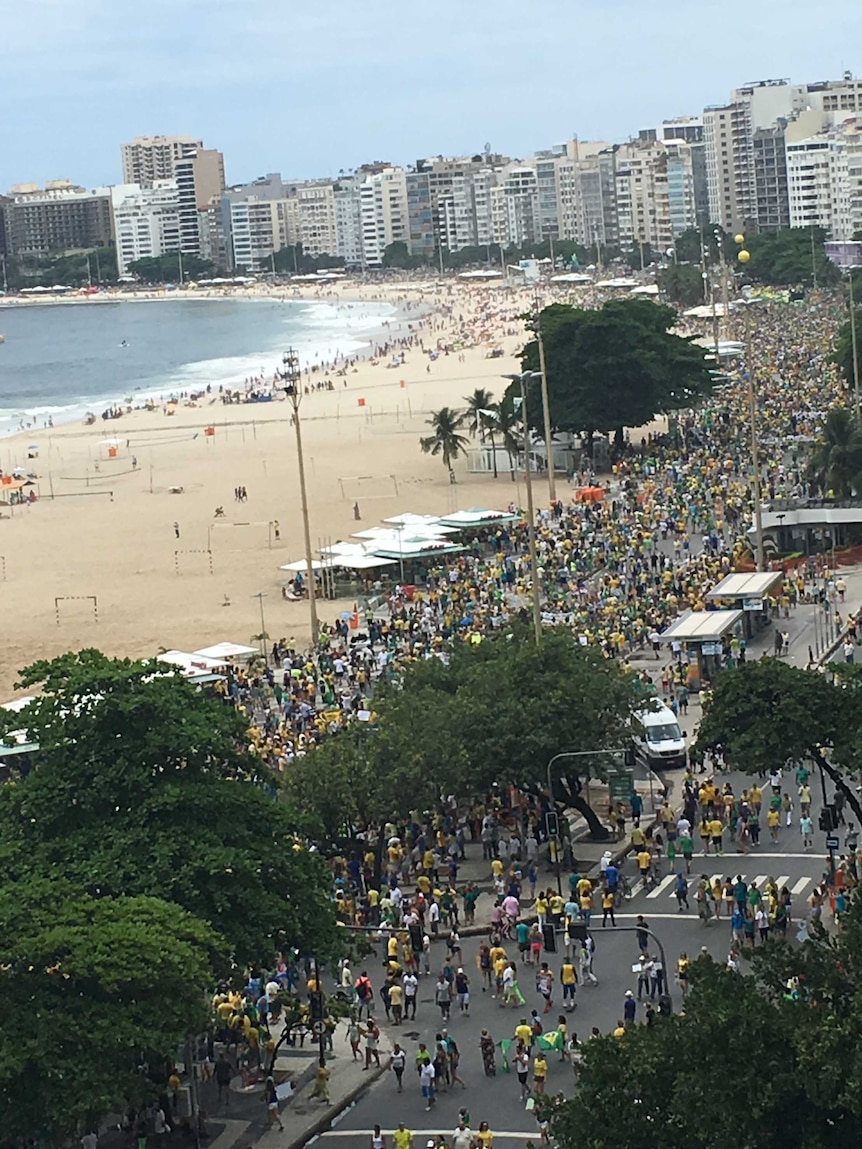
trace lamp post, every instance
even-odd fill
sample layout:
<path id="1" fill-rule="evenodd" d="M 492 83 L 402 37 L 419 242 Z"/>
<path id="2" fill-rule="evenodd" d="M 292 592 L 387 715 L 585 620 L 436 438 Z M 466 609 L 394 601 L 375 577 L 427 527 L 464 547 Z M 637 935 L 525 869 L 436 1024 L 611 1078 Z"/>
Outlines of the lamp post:
<path id="1" fill-rule="evenodd" d="M 755 552 L 756 568 L 758 572 L 763 571 L 765 565 L 760 472 L 757 439 L 755 381 L 754 373 L 753 350 L 749 310 L 746 307 L 746 359 L 751 445 L 752 485 L 755 508 Z M 733 238 L 740 248 L 737 255 L 738 262 L 744 266 L 750 261 L 750 254 L 744 246 L 745 238 L 742 234 L 738 234 Z"/>
<path id="2" fill-rule="evenodd" d="M 300 417 L 299 411 L 302 395 L 301 371 L 298 353 L 291 347 L 283 354 L 283 367 L 281 378 L 284 384 L 284 390 L 292 406 L 297 448 L 297 457 L 308 583 L 309 606 L 312 643 L 315 647 L 318 641 L 319 627 L 316 606 L 314 574 L 308 508 Z"/>
<path id="3" fill-rule="evenodd" d="M 552 436 L 544 343 L 541 322 L 541 315 L 538 294 L 535 298 L 535 307 L 533 325 L 538 345 L 543 413 L 543 427 L 546 451 L 548 473 L 549 501 L 552 503 L 556 501 L 555 477 Z"/>
<path id="4" fill-rule="evenodd" d="M 263 599 L 267 596 L 266 592 L 258 592 L 251 597 L 257 598 L 259 602 L 261 627 L 261 645 L 265 663 L 268 667 L 268 658 L 267 637 L 264 616 Z"/>
<path id="5" fill-rule="evenodd" d="M 541 638 L 541 620 L 540 595 L 535 528 L 535 519 L 529 451 L 529 431 L 526 382 L 533 378 L 540 377 L 540 372 L 528 371 L 520 374 L 510 374 L 503 377 L 519 384 L 521 408 L 524 430 L 525 478 L 527 501 L 528 523 L 528 545 L 531 568 L 531 583 L 535 640 L 538 646 Z"/>
<path id="6" fill-rule="evenodd" d="M 860 394 L 859 371 L 854 294 L 853 275 L 853 267 L 849 271 L 849 290 L 850 324 L 854 385 L 854 405 L 857 427 L 862 425 L 862 419 L 860 419 Z"/>

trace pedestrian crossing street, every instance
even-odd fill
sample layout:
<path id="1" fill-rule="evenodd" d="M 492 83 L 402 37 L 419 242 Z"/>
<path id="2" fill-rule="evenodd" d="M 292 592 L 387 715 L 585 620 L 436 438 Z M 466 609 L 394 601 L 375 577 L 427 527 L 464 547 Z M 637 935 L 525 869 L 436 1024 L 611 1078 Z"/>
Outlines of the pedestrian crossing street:
<path id="1" fill-rule="evenodd" d="M 692 873 L 686 876 L 689 882 L 689 895 L 693 896 L 693 888 L 705 873 L 711 883 L 717 880 L 722 882 L 729 877 L 734 881 L 739 873 L 747 884 L 754 882 L 762 889 L 770 876 L 774 876 L 779 890 L 787 884 L 792 897 L 796 897 L 818 882 L 819 878 L 804 876 L 794 879 L 788 874 L 776 874 L 776 870 L 784 868 L 783 864 L 792 859 L 805 859 L 810 862 L 818 857 L 814 854 L 779 854 L 754 856 L 748 855 L 730 854 L 721 856 L 727 863 L 726 869 L 716 872 L 706 873 L 706 862 L 713 866 L 716 856 L 701 856 L 694 860 Z M 657 886 L 645 891 L 645 899 L 652 900 L 667 898 L 675 902 L 674 885 L 677 873 L 673 871 L 661 879 Z M 775 858 L 777 863 L 769 873 L 744 873 L 740 868 L 743 862 L 756 861 L 759 865 L 767 858 Z M 644 892 L 644 882 L 639 878 L 632 886 L 632 900 Z"/>

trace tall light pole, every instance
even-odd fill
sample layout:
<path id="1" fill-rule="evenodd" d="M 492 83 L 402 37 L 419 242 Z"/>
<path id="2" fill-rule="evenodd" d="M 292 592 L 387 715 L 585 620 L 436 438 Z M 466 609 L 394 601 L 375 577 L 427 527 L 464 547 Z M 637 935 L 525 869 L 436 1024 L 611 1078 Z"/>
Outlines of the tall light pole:
<path id="1" fill-rule="evenodd" d="M 849 289 L 850 323 L 852 356 L 854 383 L 854 404 L 857 427 L 862 425 L 860 418 L 860 392 L 856 324 L 853 277 L 853 266 L 849 270 Z"/>
<path id="2" fill-rule="evenodd" d="M 300 417 L 299 409 L 302 397 L 302 381 L 298 354 L 292 347 L 283 356 L 283 368 L 281 375 L 285 392 L 292 406 L 297 448 L 297 457 L 304 536 L 312 643 L 316 647 L 319 633 L 319 625 L 316 607 L 314 571 L 309 520 Z"/>
<path id="3" fill-rule="evenodd" d="M 531 581 L 533 616 L 535 640 L 538 646 L 541 639 L 542 628 L 535 525 L 535 516 L 533 499 L 531 470 L 529 452 L 529 429 L 526 384 L 530 379 L 540 377 L 540 372 L 529 371 L 519 374 L 510 374 L 503 377 L 519 384 L 520 389 L 521 411 L 524 428 L 525 479 L 527 499 L 528 525 L 528 547 L 531 566 Z"/>
<path id="4" fill-rule="evenodd" d="M 533 324 L 538 346 L 540 370 L 543 413 L 543 426 L 548 470 L 549 502 L 556 502 L 556 494 L 552 436 L 544 343 L 541 322 L 541 313 L 538 294 L 535 299 L 535 308 Z"/>
<path id="5" fill-rule="evenodd" d="M 266 592 L 258 592 L 251 596 L 258 599 L 260 610 L 261 632 L 261 645 L 265 663 L 268 667 L 268 652 L 267 641 L 268 637 L 265 626 L 263 600 L 267 596 Z"/>
<path id="6" fill-rule="evenodd" d="M 760 471 L 758 452 L 756 414 L 756 397 L 752 339 L 749 308 L 749 303 L 746 307 L 746 360 L 751 446 L 752 486 L 755 514 L 755 558 L 757 571 L 763 571 L 765 567 Z M 744 266 L 750 261 L 750 254 L 744 246 L 745 238 L 741 233 L 734 236 L 734 240 L 740 247 L 737 256 L 738 262 Z"/>

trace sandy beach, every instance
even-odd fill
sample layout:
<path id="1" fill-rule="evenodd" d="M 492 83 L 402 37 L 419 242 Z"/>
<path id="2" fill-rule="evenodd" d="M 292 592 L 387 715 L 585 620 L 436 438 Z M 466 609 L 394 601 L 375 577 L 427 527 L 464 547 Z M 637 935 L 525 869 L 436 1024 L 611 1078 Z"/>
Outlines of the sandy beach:
<path id="1" fill-rule="evenodd" d="M 267 633 L 303 642 L 309 637 L 308 604 L 283 601 L 281 564 L 304 558 L 294 432 L 288 402 L 223 405 L 215 395 L 196 406 L 179 405 L 170 417 L 161 407 L 86 427 L 80 423 L 14 435 L 0 442 L 0 466 L 36 468 L 40 498 L 30 506 L 3 507 L 0 523 L 4 641 L 0 664 L 0 700 L 11 699 L 18 669 L 36 659 L 93 644 L 111 655 L 152 656 L 161 648 L 192 650 L 225 639 L 246 643 L 261 630 L 258 593 L 262 591 Z M 344 378 L 332 377 L 336 389 L 306 395 L 301 410 L 313 549 L 404 511 L 439 514 L 471 506 L 504 507 L 524 492 L 506 475 L 470 474 L 466 458 L 456 462 L 457 483 L 451 486 L 441 461 L 420 452 L 428 412 L 445 405 L 461 407 L 475 387 L 486 387 L 498 398 L 506 387 L 502 374 L 516 370 L 525 332 L 517 316 L 532 304 L 533 289 L 431 282 L 377 287 L 346 284 L 306 296 L 332 301 L 352 299 L 414 300 L 430 312 L 419 331 L 426 347 L 464 340 L 463 349 L 432 361 L 417 347 L 407 350 L 403 367 L 365 359 Z M 410 314 L 393 322 L 387 334 L 392 341 L 410 334 Z M 353 602 L 320 602 L 321 619 L 332 619 Z M 547 500 L 546 484 L 536 483 L 537 506 Z M 115 457 L 110 457 L 105 439 L 121 440 Z M 235 502 L 235 487 L 246 487 L 248 501 Z M 27 460 L 29 443 L 39 444 L 38 460 Z M 490 349 L 500 347 L 502 358 L 487 358 Z M 354 503 L 359 503 L 361 522 L 354 521 Z M 97 596 L 98 621 L 89 596 Z"/>

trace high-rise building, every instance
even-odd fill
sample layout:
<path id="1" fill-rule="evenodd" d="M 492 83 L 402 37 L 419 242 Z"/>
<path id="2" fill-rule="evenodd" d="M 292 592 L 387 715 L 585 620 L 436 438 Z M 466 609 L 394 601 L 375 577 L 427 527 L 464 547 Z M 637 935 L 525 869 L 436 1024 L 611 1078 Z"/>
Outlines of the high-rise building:
<path id="1" fill-rule="evenodd" d="M 48 181 L 44 189 L 33 184 L 16 185 L 11 189 L 4 209 L 6 245 L 10 254 L 43 256 L 47 254 L 90 249 L 110 244 L 112 237 L 111 199 L 109 190 L 105 188 L 90 190 L 74 185 L 68 180 Z"/>
<path id="2" fill-rule="evenodd" d="M 618 217 L 616 195 L 616 154 L 619 146 L 595 141 L 582 141 L 574 139 L 569 146 L 569 153 L 574 163 L 573 203 L 574 237 L 582 245 L 604 248 L 618 244 Z"/>
<path id="3" fill-rule="evenodd" d="M 786 159 L 789 195 L 789 222 L 792 227 L 820 226 L 825 229 L 831 240 L 848 242 L 862 229 L 862 113 L 848 118 L 835 126 L 830 125 L 831 114 L 812 110 L 800 116 L 786 130 Z"/>
<path id="4" fill-rule="evenodd" d="M 180 226 L 180 243 L 183 254 L 201 255 L 202 224 L 200 216 L 206 212 L 211 202 L 220 197 L 225 187 L 224 159 L 222 153 L 213 149 L 196 149 L 174 163 L 174 172 L 179 194 Z"/>
<path id="5" fill-rule="evenodd" d="M 121 145 L 123 183 L 129 185 L 137 184 L 144 188 L 151 187 L 155 180 L 174 179 L 177 162 L 204 148 L 203 141 L 187 136 L 150 136 L 137 138 Z"/>
<path id="6" fill-rule="evenodd" d="M 768 127 L 760 127 L 754 131 L 752 139 L 753 156 L 755 217 L 757 231 L 772 231 L 789 227 L 790 223 L 787 172 L 785 149 L 785 132 L 788 122 L 781 117 L 776 123 Z"/>
<path id="7" fill-rule="evenodd" d="M 289 194 L 279 173 L 271 173 L 248 184 L 228 189 L 220 195 L 220 221 L 214 229 L 211 211 L 206 211 L 208 243 L 211 255 L 216 244 L 223 249 L 226 265 L 233 270 L 252 271 L 264 268 L 276 252 L 296 239 L 287 234 L 284 208 Z"/>
<path id="8" fill-rule="evenodd" d="M 360 188 L 360 202 L 364 264 L 370 267 L 381 266 L 386 247 L 394 243 L 403 243 L 409 247 L 410 233 L 407 188 L 407 173 L 403 168 L 386 165 L 373 165 L 371 170 L 365 169 L 365 177 Z"/>
<path id="9" fill-rule="evenodd" d="M 110 188 L 118 273 L 122 277 L 127 276 L 131 264 L 140 259 L 156 257 L 178 251 L 180 244 L 179 194 L 175 179 L 153 180 L 151 187 L 143 188 L 139 185 L 116 185 Z"/>
<path id="10" fill-rule="evenodd" d="M 340 177 L 333 189 L 336 246 L 334 254 L 343 259 L 346 266 L 352 268 L 362 268 L 364 264 L 364 254 L 362 242 L 362 219 L 360 182 L 355 176 Z"/>

